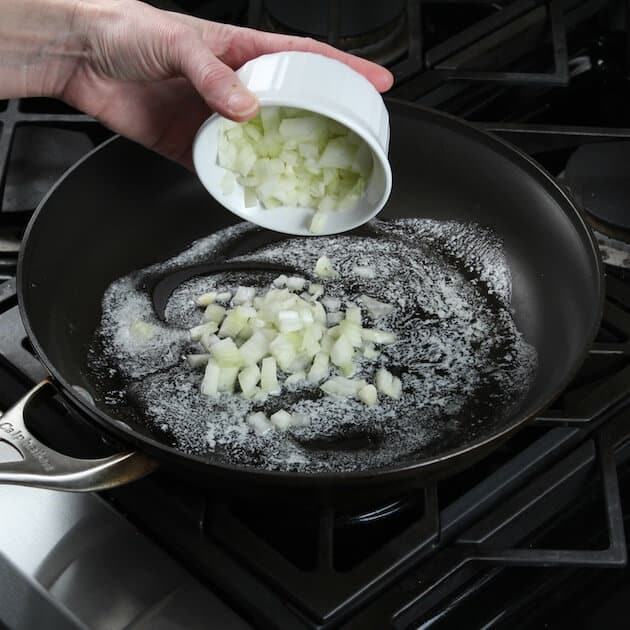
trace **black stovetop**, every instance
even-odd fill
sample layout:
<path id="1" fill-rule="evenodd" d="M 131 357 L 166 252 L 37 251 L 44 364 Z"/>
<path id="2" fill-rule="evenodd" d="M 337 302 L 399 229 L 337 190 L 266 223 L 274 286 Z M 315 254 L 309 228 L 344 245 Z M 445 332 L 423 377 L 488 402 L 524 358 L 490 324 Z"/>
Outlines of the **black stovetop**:
<path id="1" fill-rule="evenodd" d="M 456 476 L 410 495 L 355 511 L 240 502 L 198 491 L 162 473 L 101 496 L 255 628 L 564 628 L 623 628 L 627 585 L 625 523 L 630 511 L 630 277 L 626 270 L 607 265 L 605 313 L 598 337 L 577 377 L 545 413 L 482 462 Z M 320 37 L 388 62 L 397 79 L 391 96 L 461 115 L 516 144 L 561 179 L 569 157 L 582 145 L 630 138 L 630 95 L 625 16 L 617 4 L 598 0 L 539 3 L 534 1 L 453 3 L 408 1 L 390 3 L 386 24 L 375 26 L 369 15 L 371 32 L 359 35 L 339 3 L 329 2 Z M 21 235 L 34 206 L 64 169 L 110 134 L 95 122 L 50 100 L 31 99 L 0 103 L 0 192 L 5 189 L 0 211 L 0 357 L 0 409 L 9 408 L 44 371 L 30 350 L 17 312 L 14 273 Z M 301 16 L 282 13 L 282 3 L 179 0 L 179 6 L 199 15 L 285 31 Z M 81 419 L 54 408 L 54 432 L 49 422 L 33 427 L 54 446 L 76 455 L 92 455 L 103 447 L 99 436 Z"/>

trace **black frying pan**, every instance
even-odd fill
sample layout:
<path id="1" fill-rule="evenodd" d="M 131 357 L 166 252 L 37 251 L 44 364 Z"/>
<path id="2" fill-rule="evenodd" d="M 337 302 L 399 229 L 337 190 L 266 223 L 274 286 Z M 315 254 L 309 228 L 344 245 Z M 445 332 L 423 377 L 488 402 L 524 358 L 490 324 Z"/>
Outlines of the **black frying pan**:
<path id="1" fill-rule="evenodd" d="M 246 488 L 254 484 L 299 489 L 307 486 L 360 495 L 362 487 L 372 496 L 376 486 L 387 491 L 400 491 L 406 483 L 420 484 L 449 475 L 483 457 L 556 397 L 575 373 L 595 335 L 601 315 L 603 295 L 602 267 L 594 239 L 576 207 L 551 177 L 515 149 L 452 117 L 398 102 L 389 102 L 391 129 L 390 157 L 394 178 L 393 194 L 383 213 L 383 217 L 426 217 L 476 222 L 497 231 L 504 243 L 513 277 L 513 304 L 517 326 L 538 352 L 539 366 L 535 382 L 520 406 L 511 414 L 474 435 L 463 432 L 456 447 L 387 468 L 344 474 L 308 474 L 273 472 L 216 463 L 210 458 L 188 456 L 162 443 L 143 426 L 123 424 L 87 402 L 72 385 L 93 390 L 85 368 L 87 346 L 100 318 L 100 304 L 104 290 L 114 279 L 180 252 L 194 240 L 235 222 L 235 217 L 212 201 L 191 173 L 120 137 L 104 144 L 69 171 L 41 204 L 28 228 L 18 267 L 19 306 L 30 340 L 63 396 L 108 434 L 144 454 L 130 452 L 100 461 L 94 473 L 95 463 L 63 459 L 33 442 L 33 449 L 16 439 L 12 440 L 29 459 L 21 473 L 0 464 L 0 481 L 79 490 L 107 487 L 141 475 L 159 462 L 200 482 Z M 20 409 L 2 417 L 0 438 L 23 432 Z M 76 468 L 70 479 L 62 474 L 70 464 Z"/>

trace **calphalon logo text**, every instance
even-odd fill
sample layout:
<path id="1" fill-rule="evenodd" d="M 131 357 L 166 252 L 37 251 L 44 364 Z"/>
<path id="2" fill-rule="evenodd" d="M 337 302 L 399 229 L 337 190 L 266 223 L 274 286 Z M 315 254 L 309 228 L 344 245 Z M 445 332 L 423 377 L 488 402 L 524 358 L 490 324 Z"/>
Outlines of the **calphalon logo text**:
<path id="1" fill-rule="evenodd" d="M 4 421 L 0 423 L 0 430 L 11 436 L 11 439 L 29 452 L 41 465 L 45 472 L 49 472 L 54 469 L 47 455 L 29 436 L 24 434 L 20 429 L 16 430 L 12 423 Z"/>

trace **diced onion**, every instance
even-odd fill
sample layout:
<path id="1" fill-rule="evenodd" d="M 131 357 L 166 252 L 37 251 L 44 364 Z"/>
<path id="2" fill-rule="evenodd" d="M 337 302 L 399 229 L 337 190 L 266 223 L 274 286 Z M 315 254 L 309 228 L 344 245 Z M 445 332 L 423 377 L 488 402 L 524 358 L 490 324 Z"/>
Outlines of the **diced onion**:
<path id="1" fill-rule="evenodd" d="M 238 348 L 232 339 L 226 338 L 211 346 L 210 352 L 214 360 L 222 367 L 239 367 L 243 362 L 242 356 Z"/>
<path id="2" fill-rule="evenodd" d="M 255 310 L 240 305 L 228 313 L 222 323 L 218 333 L 220 337 L 236 337 L 247 324 L 249 318 L 256 314 Z"/>
<path id="3" fill-rule="evenodd" d="M 322 285 L 315 283 L 311 283 L 308 289 L 308 293 L 312 295 L 314 299 L 317 299 L 323 295 L 324 289 Z"/>
<path id="4" fill-rule="evenodd" d="M 377 390 L 375 386 L 371 384 L 365 384 L 358 392 L 358 398 L 364 403 L 368 406 L 372 406 L 376 404 L 377 400 Z"/>
<path id="5" fill-rule="evenodd" d="M 362 309 L 349 301 L 343 314 L 340 299 L 324 295 L 324 287 L 297 276 L 291 277 L 280 275 L 266 293 L 257 294 L 254 287 L 238 287 L 232 299 L 232 292 L 202 294 L 197 300 L 198 305 L 205 306 L 204 323 L 190 330 L 191 341 L 200 343 L 206 353 L 188 355 L 186 359 L 192 368 L 205 367 L 201 388 L 202 393 L 209 396 L 237 392 L 246 399 L 262 403 L 268 396 L 280 393 L 283 384 L 289 386 L 305 381 L 311 386 L 318 386 L 328 395 L 356 398 L 370 407 L 378 402 L 378 392 L 395 399 L 402 395 L 402 382 L 383 367 L 376 371 L 375 385 L 353 377 L 361 360 L 376 360 L 381 353 L 374 345 L 392 343 L 397 339 L 394 334 L 385 330 L 362 328 Z M 269 420 L 263 415 L 252 414 L 261 430 L 270 427 L 283 430 L 309 420 L 295 419 L 286 410 L 280 410 Z M 392 306 L 362 295 L 359 301 L 370 311 L 391 312 Z M 317 262 L 316 271 L 323 277 L 337 276 L 331 260 L 323 255 Z M 232 308 L 218 304 L 231 298 Z"/>
<path id="6" fill-rule="evenodd" d="M 277 429 L 281 431 L 286 431 L 291 424 L 292 419 L 292 415 L 284 410 L 279 410 L 270 416 L 270 420 L 272 425 Z"/>
<path id="7" fill-rule="evenodd" d="M 198 306 L 206 306 L 212 303 L 216 300 L 217 293 L 213 291 L 201 295 L 197 298 L 196 302 Z"/>
<path id="8" fill-rule="evenodd" d="M 220 339 L 217 335 L 213 334 L 206 330 L 202 335 L 200 341 L 201 344 L 206 351 L 209 351 L 212 346 L 216 343 L 220 341 Z"/>
<path id="9" fill-rule="evenodd" d="M 314 358 L 310 371 L 308 373 L 308 381 L 312 383 L 317 383 L 326 378 L 329 373 L 329 355 L 320 351 Z"/>
<path id="10" fill-rule="evenodd" d="M 238 379 L 241 390 L 244 394 L 252 393 L 255 390 L 260 378 L 260 370 L 256 364 L 243 368 L 238 375 Z"/>
<path id="11" fill-rule="evenodd" d="M 204 333 L 208 333 L 212 334 L 218 330 L 218 326 L 216 322 L 210 322 L 199 325 L 189 330 L 192 341 L 200 341 Z"/>
<path id="12" fill-rule="evenodd" d="M 346 318 L 339 323 L 340 336 L 344 337 L 354 348 L 358 348 L 363 345 L 362 334 L 362 330 L 361 326 Z"/>
<path id="13" fill-rule="evenodd" d="M 314 234 L 321 234 L 324 230 L 326 222 L 327 217 L 325 212 L 320 209 L 313 215 L 309 227 L 310 231 Z"/>
<path id="14" fill-rule="evenodd" d="M 323 297 L 321 302 L 329 313 L 338 311 L 341 307 L 341 302 L 338 298 L 328 297 Z"/>
<path id="15" fill-rule="evenodd" d="M 266 335 L 261 332 L 254 332 L 250 338 L 239 348 L 244 365 L 254 365 L 264 358 L 268 352 L 269 346 L 269 341 Z"/>
<path id="16" fill-rule="evenodd" d="M 211 354 L 191 354 L 186 357 L 188 364 L 193 368 L 201 367 L 206 365 L 211 357 Z"/>
<path id="17" fill-rule="evenodd" d="M 301 381 L 306 380 L 306 374 L 303 370 L 294 372 L 288 376 L 285 380 L 285 384 L 290 385 L 297 383 Z"/>
<path id="18" fill-rule="evenodd" d="M 396 309 L 393 305 L 379 301 L 366 295 L 361 295 L 359 299 L 365 306 L 368 312 L 375 320 L 386 316 L 393 312 Z"/>
<path id="19" fill-rule="evenodd" d="M 287 334 L 279 334 L 269 345 L 269 349 L 272 355 L 276 360 L 279 367 L 283 370 L 288 371 L 292 363 L 295 359 L 297 355 L 297 350 Z"/>
<path id="20" fill-rule="evenodd" d="M 315 302 L 313 306 L 313 313 L 315 321 L 321 324 L 326 324 L 326 313 L 324 307 L 319 302 Z"/>
<path id="21" fill-rule="evenodd" d="M 221 189 L 223 194 L 227 195 L 231 194 L 234 190 L 236 185 L 236 180 L 234 174 L 228 171 L 226 171 L 221 181 Z"/>
<path id="22" fill-rule="evenodd" d="M 387 370 L 384 368 L 378 368 L 376 375 L 376 388 L 382 393 L 394 399 L 399 399 L 402 391 L 401 381 Z"/>
<path id="23" fill-rule="evenodd" d="M 234 390 L 237 377 L 238 373 L 238 367 L 225 366 L 227 367 L 220 367 L 219 377 L 218 382 L 218 388 L 219 392 L 223 392 L 232 393 Z"/>
<path id="24" fill-rule="evenodd" d="M 354 306 L 347 308 L 345 318 L 347 321 L 360 326 L 362 325 L 362 321 L 361 308 Z"/>
<path id="25" fill-rule="evenodd" d="M 351 342 L 348 340 L 346 336 L 340 336 L 334 344 L 331 351 L 330 356 L 331 362 L 338 367 L 343 368 L 351 364 L 353 359 L 354 352 L 354 348 Z"/>
<path id="26" fill-rule="evenodd" d="M 206 322 L 214 322 L 220 324 L 224 317 L 226 313 L 226 308 L 218 304 L 214 303 L 210 303 L 206 308 L 204 312 L 203 319 Z M 217 301 L 219 301 L 218 298 L 219 296 L 216 297 Z"/>
<path id="27" fill-rule="evenodd" d="M 367 384 L 364 380 L 355 380 L 338 376 L 337 376 L 330 379 L 319 387 L 327 394 L 347 398 L 356 396 Z"/>
<path id="28" fill-rule="evenodd" d="M 338 272 L 333 268 L 331 260 L 326 256 L 321 256 L 316 262 L 314 270 L 315 275 L 324 278 L 334 278 L 338 276 Z"/>
<path id="29" fill-rule="evenodd" d="M 294 291 L 301 291 L 304 287 L 306 283 L 306 279 L 299 277 L 289 277 L 286 282 L 286 286 L 289 290 Z"/>
<path id="30" fill-rule="evenodd" d="M 262 436 L 271 431 L 273 427 L 263 412 L 256 412 L 248 416 L 246 421 L 253 429 L 256 434 Z"/>
<path id="31" fill-rule="evenodd" d="M 331 312 L 327 314 L 327 322 L 329 326 L 334 326 L 340 323 L 343 319 L 343 313 L 339 312 Z"/>
<path id="32" fill-rule="evenodd" d="M 227 291 L 223 291 L 225 292 L 218 292 L 216 295 L 216 301 L 219 302 L 224 303 L 230 300 L 232 296 L 231 292 Z"/>
<path id="33" fill-rule="evenodd" d="M 218 164 L 227 170 L 220 184 L 223 193 L 229 195 L 234 191 L 235 177 L 244 190 L 245 207 L 254 207 L 259 201 L 267 208 L 282 206 L 297 206 L 318 209 L 310 223 L 312 233 L 323 232 L 327 212 L 335 210 L 342 211 L 352 209 L 364 195 L 372 169 L 372 154 L 368 145 L 353 132 L 337 122 L 315 113 L 286 107 L 263 107 L 257 116 L 247 122 L 239 124 L 224 120 L 218 143 Z"/>
<path id="34" fill-rule="evenodd" d="M 220 368 L 214 361 L 210 360 L 207 364 L 206 367 L 201 385 L 201 392 L 205 395 L 210 396 L 214 396 L 218 394 Z"/>
<path id="35" fill-rule="evenodd" d="M 396 335 L 390 332 L 374 329 L 366 329 L 364 328 L 361 333 L 364 340 L 384 345 L 391 344 L 396 341 Z"/>
<path id="36" fill-rule="evenodd" d="M 303 326 L 299 313 L 293 310 L 281 310 L 277 316 L 277 323 L 278 329 L 283 332 L 299 331 Z"/>
<path id="37" fill-rule="evenodd" d="M 272 393 L 279 393 L 280 389 L 277 377 L 276 359 L 272 357 L 267 357 L 262 360 L 261 379 L 261 387 L 262 391 Z"/>
<path id="38" fill-rule="evenodd" d="M 232 299 L 232 303 L 235 305 L 250 304 L 253 300 L 256 294 L 256 289 L 252 287 L 239 286 L 233 298 Z"/>

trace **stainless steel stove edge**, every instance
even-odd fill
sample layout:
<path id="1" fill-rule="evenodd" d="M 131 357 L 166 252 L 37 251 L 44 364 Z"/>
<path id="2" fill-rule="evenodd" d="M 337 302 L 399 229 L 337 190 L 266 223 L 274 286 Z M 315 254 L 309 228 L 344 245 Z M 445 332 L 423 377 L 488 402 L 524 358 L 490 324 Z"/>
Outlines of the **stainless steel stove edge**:
<path id="1" fill-rule="evenodd" d="M 139 531 L 96 494 L 73 494 L 27 488 L 5 486 L 0 488 L 1 521 L 0 538 L 0 623 L 13 630 L 33 630 L 37 628 L 72 630 L 88 628 L 96 630 L 182 628 L 190 630 L 212 627 L 224 630 L 248 630 L 250 626 L 213 593 Z"/>

